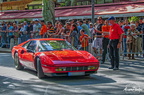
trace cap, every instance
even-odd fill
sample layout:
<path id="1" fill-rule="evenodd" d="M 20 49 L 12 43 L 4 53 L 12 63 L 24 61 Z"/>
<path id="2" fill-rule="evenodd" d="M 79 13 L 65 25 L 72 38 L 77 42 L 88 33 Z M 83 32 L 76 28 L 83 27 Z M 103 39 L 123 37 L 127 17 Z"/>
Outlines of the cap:
<path id="1" fill-rule="evenodd" d="M 72 19 L 67 20 L 70 22 L 74 20 Z"/>
<path id="2" fill-rule="evenodd" d="M 52 22 L 48 21 L 47 24 L 52 24 Z"/>
<path id="3" fill-rule="evenodd" d="M 33 21 L 39 21 L 39 19 L 33 19 Z"/>
<path id="4" fill-rule="evenodd" d="M 22 23 L 27 23 L 27 21 L 25 21 Z"/>
<path id="5" fill-rule="evenodd" d="M 93 23 L 89 23 L 89 25 L 93 25 Z"/>
<path id="6" fill-rule="evenodd" d="M 108 17 L 108 20 L 115 20 L 117 19 L 113 16 L 112 15 L 109 19 Z"/>
<path id="7" fill-rule="evenodd" d="M 139 20 L 143 20 L 142 16 L 140 19 L 139 17 Z"/>
<path id="8" fill-rule="evenodd" d="M 100 18 L 102 21 L 102 17 L 100 15 L 97 19 L 99 20 Z"/>
<path id="9" fill-rule="evenodd" d="M 26 24 L 31 25 L 31 23 L 29 22 Z"/>

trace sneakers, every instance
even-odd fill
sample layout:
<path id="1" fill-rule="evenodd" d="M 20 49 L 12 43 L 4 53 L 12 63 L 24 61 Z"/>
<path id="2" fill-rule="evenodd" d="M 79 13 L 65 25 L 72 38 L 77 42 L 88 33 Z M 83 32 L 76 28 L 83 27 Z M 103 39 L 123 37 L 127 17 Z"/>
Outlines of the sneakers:
<path id="1" fill-rule="evenodd" d="M 104 62 L 102 61 L 99 63 L 104 64 Z"/>
<path id="2" fill-rule="evenodd" d="M 114 67 L 116 68 L 110 67 L 109 68 L 109 69 L 118 70 L 120 69 L 118 68 Z"/>
<path id="3" fill-rule="evenodd" d="M 119 68 L 113 68 L 113 70 L 119 70 Z"/>
<path id="4" fill-rule="evenodd" d="M 109 67 L 109 69 L 113 69 L 113 67 Z"/>

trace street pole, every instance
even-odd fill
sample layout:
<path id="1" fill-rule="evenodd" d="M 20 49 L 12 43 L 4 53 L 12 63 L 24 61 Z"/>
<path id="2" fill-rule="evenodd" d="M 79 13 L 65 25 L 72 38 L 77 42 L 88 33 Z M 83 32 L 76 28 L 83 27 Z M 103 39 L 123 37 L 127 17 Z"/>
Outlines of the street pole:
<path id="1" fill-rule="evenodd" d="M 94 11 L 95 13 L 94 8 L 94 0 L 91 0 L 92 12 L 92 21 L 93 25 L 95 21 L 94 18 Z"/>
<path id="2" fill-rule="evenodd" d="M 0 9 L 1 11 L 0 12 L 2 12 L 2 1 L 0 1 Z"/>

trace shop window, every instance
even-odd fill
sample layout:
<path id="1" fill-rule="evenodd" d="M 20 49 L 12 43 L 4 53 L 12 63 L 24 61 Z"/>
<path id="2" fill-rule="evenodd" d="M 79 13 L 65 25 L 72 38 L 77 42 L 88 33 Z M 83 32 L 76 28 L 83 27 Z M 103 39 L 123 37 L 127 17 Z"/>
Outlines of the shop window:
<path id="1" fill-rule="evenodd" d="M 34 6 L 34 9 L 38 9 L 40 7 L 38 6 Z"/>
<path id="2" fill-rule="evenodd" d="M 33 9 L 33 6 L 29 6 L 28 9 Z"/>
<path id="3" fill-rule="evenodd" d="M 82 5 L 82 2 L 78 2 L 77 5 Z"/>
<path id="4" fill-rule="evenodd" d="M 65 2 L 65 0 L 57 0 L 58 3 Z"/>
<path id="5" fill-rule="evenodd" d="M 105 3 L 113 3 L 113 0 L 105 0 Z"/>
<path id="6" fill-rule="evenodd" d="M 42 5 L 40 5 L 39 8 L 40 10 L 42 7 Z"/>
<path id="7" fill-rule="evenodd" d="M 115 4 L 117 2 L 120 2 L 120 0 L 114 0 Z"/>
<path id="8" fill-rule="evenodd" d="M 106 0 L 97 0 L 96 3 L 99 4 L 104 4 L 104 1 Z"/>
<path id="9" fill-rule="evenodd" d="M 3 0 L 3 2 L 7 2 L 7 0 Z"/>
<path id="10" fill-rule="evenodd" d="M 12 1 L 18 1 L 16 0 L 9 0 Z"/>
<path id="11" fill-rule="evenodd" d="M 131 0 L 119 0 L 122 2 L 126 2 Z"/>

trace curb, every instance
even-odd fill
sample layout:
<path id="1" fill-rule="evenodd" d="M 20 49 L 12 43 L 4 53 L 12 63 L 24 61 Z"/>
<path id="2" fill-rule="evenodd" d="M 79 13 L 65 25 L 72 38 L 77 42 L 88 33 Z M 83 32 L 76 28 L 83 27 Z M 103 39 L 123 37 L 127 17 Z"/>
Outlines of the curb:
<path id="1" fill-rule="evenodd" d="M 0 53 L 11 53 L 11 50 L 10 49 L 0 48 Z"/>
<path id="2" fill-rule="evenodd" d="M 0 53 L 11 53 L 11 51 L 0 51 Z"/>

